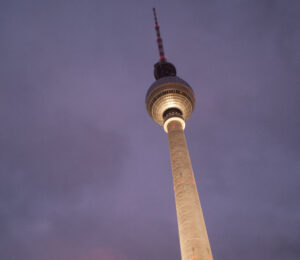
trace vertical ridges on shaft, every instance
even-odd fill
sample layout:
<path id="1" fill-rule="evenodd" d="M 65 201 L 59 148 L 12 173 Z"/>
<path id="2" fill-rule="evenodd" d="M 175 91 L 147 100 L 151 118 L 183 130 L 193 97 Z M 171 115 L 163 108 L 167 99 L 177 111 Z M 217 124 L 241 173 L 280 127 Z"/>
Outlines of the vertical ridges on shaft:
<path id="1" fill-rule="evenodd" d="M 164 52 L 163 46 L 162 39 L 160 35 L 160 33 L 157 17 L 156 13 L 156 9 L 154 8 L 153 7 L 153 11 L 155 23 L 155 27 L 157 39 L 158 48 L 159 52 L 160 60 L 161 62 L 165 62 L 166 60 L 166 58 Z"/>
<path id="2" fill-rule="evenodd" d="M 169 147 L 174 186 L 174 190 L 179 234 L 181 252 L 182 260 L 211 260 L 213 259 L 202 210 L 196 185 L 193 171 L 182 125 L 180 121 L 175 118 L 167 124 L 168 133 Z"/>

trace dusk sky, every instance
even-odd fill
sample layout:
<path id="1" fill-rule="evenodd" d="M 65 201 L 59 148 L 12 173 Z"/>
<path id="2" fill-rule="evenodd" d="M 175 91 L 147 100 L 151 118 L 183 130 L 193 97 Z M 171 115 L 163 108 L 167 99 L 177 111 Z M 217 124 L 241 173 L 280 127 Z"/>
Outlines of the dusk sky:
<path id="1" fill-rule="evenodd" d="M 42 0 L 1 0 L 0 6 L 0 256 L 2 260 L 180 260 L 180 254 L 174 197 L 167 136 L 161 127 L 152 121 L 145 109 L 145 93 L 154 81 L 153 66 L 158 59 L 152 7 L 156 7 L 167 59 L 176 66 L 178 75 L 193 87 L 196 98 L 196 107 L 186 126 L 186 135 L 213 254 L 215 260 L 300 260 L 300 254 L 300 4 L 299 0 L 178 0 L 158 1 Z"/>

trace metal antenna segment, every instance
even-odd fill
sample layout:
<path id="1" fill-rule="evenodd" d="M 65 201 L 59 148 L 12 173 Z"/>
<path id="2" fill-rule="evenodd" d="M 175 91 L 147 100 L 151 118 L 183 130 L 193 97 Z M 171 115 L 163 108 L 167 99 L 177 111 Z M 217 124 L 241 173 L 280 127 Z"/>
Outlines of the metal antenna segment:
<path id="1" fill-rule="evenodd" d="M 166 58 L 164 54 L 163 43 L 162 44 L 162 39 L 160 35 L 160 33 L 157 17 L 156 13 L 156 9 L 154 8 L 153 7 L 153 11 L 155 23 L 155 27 L 157 39 L 158 49 L 159 49 L 160 61 L 162 62 L 166 62 Z"/>

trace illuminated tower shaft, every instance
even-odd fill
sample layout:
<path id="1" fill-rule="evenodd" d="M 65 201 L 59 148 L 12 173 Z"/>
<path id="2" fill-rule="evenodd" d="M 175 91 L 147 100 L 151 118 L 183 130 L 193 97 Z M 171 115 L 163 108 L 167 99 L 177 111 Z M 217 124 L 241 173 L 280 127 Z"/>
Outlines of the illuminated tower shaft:
<path id="1" fill-rule="evenodd" d="M 176 117 L 174 118 L 170 118 L 166 123 L 166 128 L 168 132 L 170 155 L 173 178 L 176 206 L 179 234 L 182 260 L 190 260 L 194 259 L 203 260 L 212 260 L 212 255 L 209 242 L 200 202 L 197 189 L 195 182 L 194 175 L 186 142 L 182 124 Z"/>

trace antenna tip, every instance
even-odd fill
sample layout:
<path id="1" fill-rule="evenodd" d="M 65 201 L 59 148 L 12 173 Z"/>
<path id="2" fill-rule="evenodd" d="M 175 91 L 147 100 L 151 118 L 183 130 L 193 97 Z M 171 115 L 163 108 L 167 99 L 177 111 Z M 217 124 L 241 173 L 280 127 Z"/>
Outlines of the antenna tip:
<path id="1" fill-rule="evenodd" d="M 153 13 L 156 18 L 156 10 L 157 9 L 153 8 Z"/>

